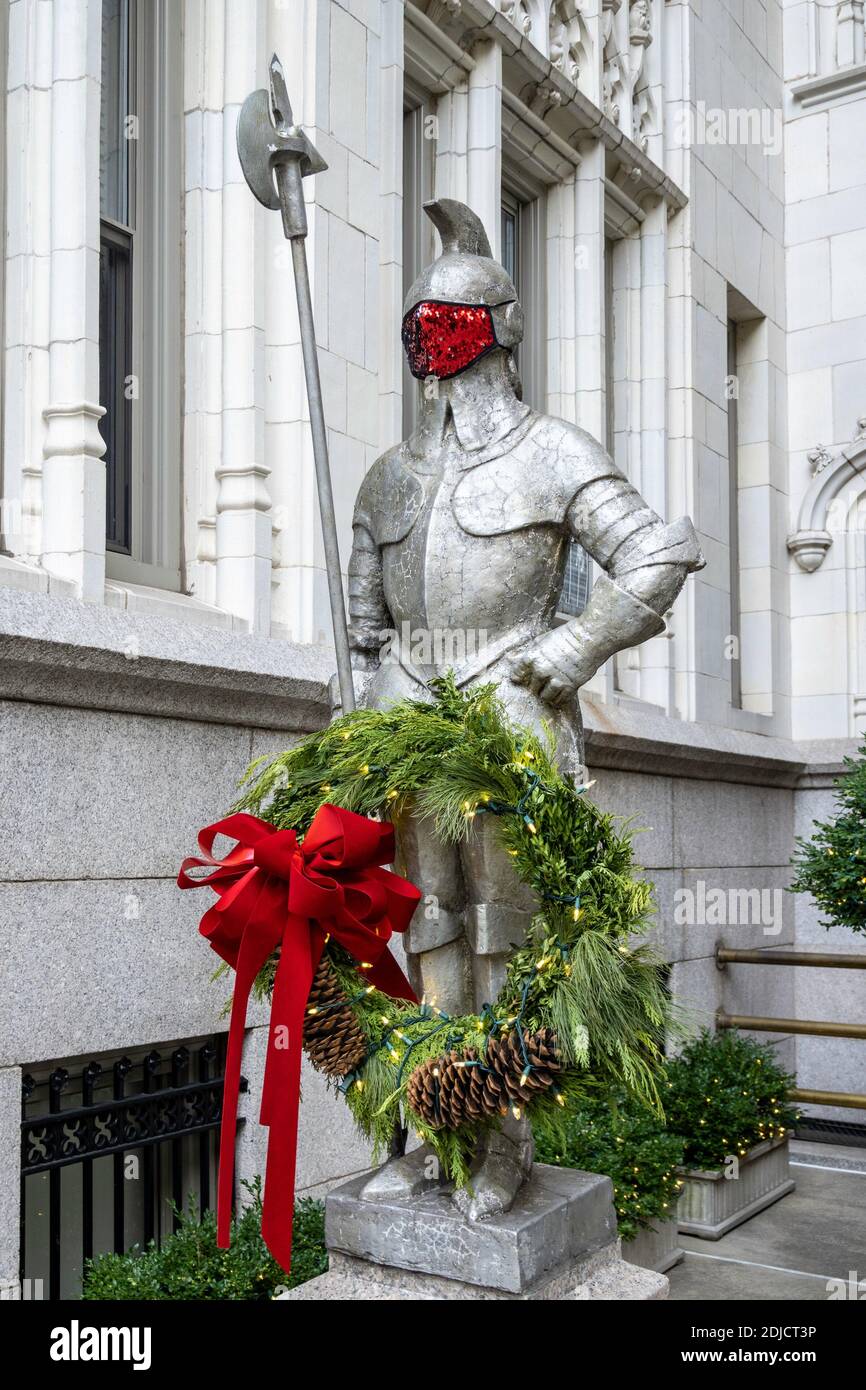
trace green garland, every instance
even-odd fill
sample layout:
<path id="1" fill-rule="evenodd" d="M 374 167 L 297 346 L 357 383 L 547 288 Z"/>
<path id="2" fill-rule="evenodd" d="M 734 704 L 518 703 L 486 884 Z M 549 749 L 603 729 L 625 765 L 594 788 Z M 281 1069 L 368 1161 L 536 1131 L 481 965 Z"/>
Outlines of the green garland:
<path id="1" fill-rule="evenodd" d="M 614 818 L 595 807 L 555 766 L 553 742 L 509 723 L 491 685 L 458 691 L 451 676 L 431 683 L 432 702 L 404 701 L 385 710 L 355 710 L 275 758 L 262 757 L 248 769 L 237 809 L 249 810 L 279 827 L 305 833 L 321 803 L 328 802 L 365 815 L 398 819 L 408 812 L 433 819 L 437 835 L 452 843 L 470 836 L 477 815 L 494 814 L 502 846 L 513 859 L 517 876 L 533 890 L 539 905 L 524 944 L 512 954 L 502 994 L 479 1014 L 450 1018 L 430 1001 L 418 1006 L 395 1001 L 363 984 L 350 958 L 332 942 L 327 949 L 369 1047 L 364 1065 L 339 1083 L 356 1121 L 379 1155 L 388 1148 L 412 1070 L 448 1050 L 473 1048 L 483 1058 L 488 1040 L 497 1030 L 554 1030 L 564 1066 L 556 1088 L 532 1096 L 531 1113 L 536 1130 L 560 1131 L 564 1108 L 602 1088 L 623 1087 L 640 1102 L 660 1110 L 657 1080 L 672 1012 L 660 962 L 645 945 L 633 950 L 629 939 L 646 931 L 651 910 L 651 885 L 634 877 L 630 836 L 616 830 Z M 406 1117 L 438 1156 L 447 1177 L 465 1183 L 479 1131 L 477 1123 L 456 1130 L 432 1129 L 409 1110 Z M 269 995 L 275 966 L 271 961 L 256 981 L 259 995 Z"/>

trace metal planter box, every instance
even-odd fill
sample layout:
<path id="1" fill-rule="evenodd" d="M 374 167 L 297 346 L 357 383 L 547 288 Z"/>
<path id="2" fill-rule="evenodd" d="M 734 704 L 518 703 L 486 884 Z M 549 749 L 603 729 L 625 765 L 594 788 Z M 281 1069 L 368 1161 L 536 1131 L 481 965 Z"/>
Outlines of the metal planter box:
<path id="1" fill-rule="evenodd" d="M 678 1229 L 682 1233 L 715 1240 L 791 1191 L 795 1185 L 789 1171 L 789 1146 L 786 1138 L 758 1144 L 740 1159 L 738 1179 L 726 1178 L 723 1171 L 679 1170 L 683 1183 L 678 1205 Z"/>
<path id="2" fill-rule="evenodd" d="M 653 1270 L 659 1273 L 665 1273 L 683 1258 L 684 1252 L 677 1244 L 678 1222 L 675 1217 L 660 1223 L 656 1226 L 640 1230 L 635 1237 L 622 1243 L 622 1253 L 623 1259 L 642 1268 Z"/>

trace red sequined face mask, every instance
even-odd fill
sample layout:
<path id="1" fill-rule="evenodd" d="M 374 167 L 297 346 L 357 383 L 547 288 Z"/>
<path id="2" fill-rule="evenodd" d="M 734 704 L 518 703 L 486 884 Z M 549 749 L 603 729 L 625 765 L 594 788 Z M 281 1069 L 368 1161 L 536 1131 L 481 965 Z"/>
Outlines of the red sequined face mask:
<path id="1" fill-rule="evenodd" d="M 430 376 L 445 379 L 455 376 L 497 345 L 490 308 L 483 306 L 424 301 L 413 308 L 403 319 L 402 338 L 411 374 L 420 380 Z"/>

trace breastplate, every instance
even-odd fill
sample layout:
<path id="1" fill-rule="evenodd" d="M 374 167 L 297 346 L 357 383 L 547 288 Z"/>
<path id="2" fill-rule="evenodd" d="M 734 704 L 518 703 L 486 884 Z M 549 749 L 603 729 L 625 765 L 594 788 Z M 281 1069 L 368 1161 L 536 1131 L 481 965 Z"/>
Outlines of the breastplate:
<path id="1" fill-rule="evenodd" d="M 424 494 L 413 523 L 403 538 L 382 546 L 384 588 L 387 606 L 398 630 L 403 624 L 433 632 L 465 634 L 470 645 L 500 638 L 518 628 L 529 637 L 549 625 L 562 581 L 566 544 L 561 526 L 544 522 L 490 533 L 487 526 L 479 527 L 483 534 L 473 534 L 473 506 L 461 502 L 455 511 L 455 490 L 467 479 L 466 456 L 453 431 L 447 432 L 431 472 L 414 475 Z"/>

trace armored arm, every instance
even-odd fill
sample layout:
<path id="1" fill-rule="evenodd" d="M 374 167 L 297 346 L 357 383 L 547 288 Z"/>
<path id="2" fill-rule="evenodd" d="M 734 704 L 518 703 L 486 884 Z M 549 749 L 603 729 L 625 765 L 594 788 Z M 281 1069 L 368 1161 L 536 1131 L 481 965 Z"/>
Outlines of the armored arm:
<path id="1" fill-rule="evenodd" d="M 349 616 L 349 634 L 353 667 L 360 671 L 373 671 L 378 664 L 378 655 L 383 643 L 382 631 L 391 625 L 384 596 L 381 552 L 366 524 L 356 516 L 353 532 L 353 543 L 348 572 Z"/>
<path id="2" fill-rule="evenodd" d="M 704 565 L 694 528 L 687 517 L 665 525 L 599 446 L 592 440 L 596 468 L 575 494 L 566 514 L 567 528 L 606 572 L 595 585 L 586 608 L 578 618 L 540 637 L 518 660 L 511 676 L 517 683 L 526 684 L 550 704 L 561 704 L 588 681 L 610 655 L 664 631 L 663 614 L 671 607 L 688 574 Z"/>

